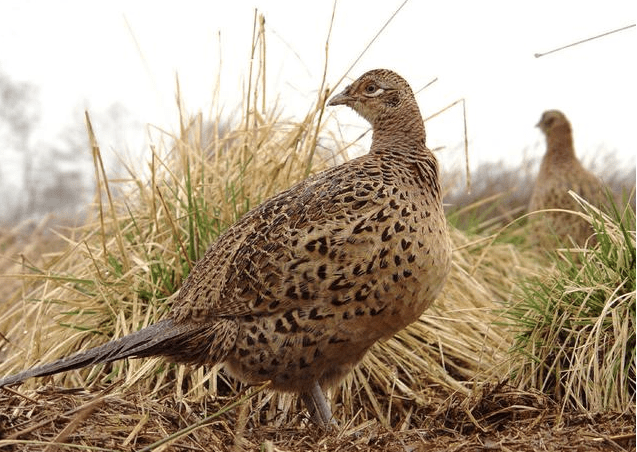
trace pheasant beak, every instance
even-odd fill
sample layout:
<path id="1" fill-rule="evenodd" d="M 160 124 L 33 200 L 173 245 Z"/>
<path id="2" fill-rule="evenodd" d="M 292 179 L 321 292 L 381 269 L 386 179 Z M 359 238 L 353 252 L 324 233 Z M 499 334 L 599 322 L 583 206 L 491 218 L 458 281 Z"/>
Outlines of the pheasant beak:
<path id="1" fill-rule="evenodd" d="M 327 104 L 327 106 L 345 105 L 349 105 L 354 99 L 350 96 L 349 91 L 349 86 L 340 93 L 332 97 Z"/>

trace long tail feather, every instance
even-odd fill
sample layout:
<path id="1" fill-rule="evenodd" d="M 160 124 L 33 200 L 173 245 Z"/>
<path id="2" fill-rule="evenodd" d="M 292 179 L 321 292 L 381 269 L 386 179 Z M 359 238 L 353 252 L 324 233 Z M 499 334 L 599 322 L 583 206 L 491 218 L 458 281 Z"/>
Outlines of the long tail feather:
<path id="1" fill-rule="evenodd" d="M 50 375 L 99 363 L 111 362 L 129 357 L 142 357 L 160 355 L 171 355 L 170 351 L 178 347 L 179 342 L 192 333 L 192 327 L 184 325 L 175 325 L 172 319 L 166 319 L 141 330 L 116 340 L 80 353 L 9 376 L 0 379 L 0 387 L 21 382 L 29 378 Z"/>

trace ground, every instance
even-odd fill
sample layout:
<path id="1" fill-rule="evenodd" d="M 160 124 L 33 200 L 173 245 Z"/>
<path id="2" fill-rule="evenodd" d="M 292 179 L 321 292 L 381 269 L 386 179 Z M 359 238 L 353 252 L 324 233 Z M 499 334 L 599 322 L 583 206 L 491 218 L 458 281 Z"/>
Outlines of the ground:
<path id="1" fill-rule="evenodd" d="M 484 386 L 477 396 L 429 397 L 426 406 L 413 407 L 410 419 L 396 418 L 392 428 L 383 427 L 373 419 L 366 421 L 349 420 L 335 432 L 325 433 L 306 423 L 302 414 L 281 426 L 269 425 L 245 414 L 250 401 L 202 424 L 203 413 L 211 413 L 235 400 L 206 400 L 195 404 L 177 400 L 170 394 L 157 399 L 150 399 L 132 390 L 125 393 L 115 393 L 114 385 L 96 390 L 73 389 L 45 386 L 35 391 L 4 389 L 0 395 L 0 449 L 10 451 L 53 450 L 51 443 L 67 443 L 57 450 L 105 450 L 130 451 L 153 450 L 196 451 L 229 451 L 252 450 L 275 451 L 385 451 L 394 452 L 449 451 L 635 451 L 635 414 L 604 413 L 600 414 L 566 412 L 544 395 L 519 391 L 505 384 Z M 168 439 L 165 445 L 153 443 Z M 178 438 L 167 439 L 176 432 Z"/>

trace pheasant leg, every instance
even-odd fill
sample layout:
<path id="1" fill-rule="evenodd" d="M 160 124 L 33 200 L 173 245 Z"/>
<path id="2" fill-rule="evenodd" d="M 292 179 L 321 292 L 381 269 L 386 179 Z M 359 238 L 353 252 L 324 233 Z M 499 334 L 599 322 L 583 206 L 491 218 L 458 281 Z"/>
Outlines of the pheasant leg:
<path id="1" fill-rule="evenodd" d="M 305 392 L 301 394 L 301 397 L 310 414 L 312 421 L 317 425 L 328 431 L 331 426 L 337 426 L 336 421 L 333 419 L 331 409 L 318 382 L 315 382 L 310 392 Z"/>

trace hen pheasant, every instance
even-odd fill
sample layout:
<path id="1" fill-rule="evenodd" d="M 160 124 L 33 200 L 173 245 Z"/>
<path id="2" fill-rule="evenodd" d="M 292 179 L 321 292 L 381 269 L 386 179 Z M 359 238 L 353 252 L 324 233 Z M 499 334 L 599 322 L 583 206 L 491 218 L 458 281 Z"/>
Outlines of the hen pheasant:
<path id="1" fill-rule="evenodd" d="M 546 209 L 561 209 L 578 212 L 583 210 L 576 201 L 567 191 L 571 190 L 595 206 L 600 207 L 605 199 L 602 182 L 583 167 L 575 155 L 571 125 L 563 113 L 556 110 L 549 110 L 544 112 L 537 126 L 545 134 L 547 146 L 533 190 L 529 205 L 529 212 Z M 535 220 L 534 225 L 537 241 L 547 245 L 552 244 L 565 243 L 569 236 L 579 245 L 583 245 L 594 233 L 591 224 L 575 213 L 563 212 L 543 212 L 542 216 Z"/>
<path id="2" fill-rule="evenodd" d="M 367 72 L 328 102 L 328 106 L 347 105 L 371 123 L 374 132 L 370 153 L 306 179 L 251 210 L 213 243 L 185 280 L 168 318 L 130 335 L 84 352 L 1 379 L 0 387 L 32 377 L 48 375 L 93 364 L 131 357 L 163 356 L 173 361 L 197 365 L 224 363 L 227 371 L 242 382 L 255 383 L 270 380 L 273 390 L 300 393 L 314 422 L 326 428 L 332 421 L 331 409 L 321 390 L 340 381 L 378 339 L 388 338 L 417 319 L 440 293 L 451 266 L 451 246 L 442 206 L 436 158 L 426 147 L 424 123 L 411 88 L 403 78 L 390 70 L 378 69 Z"/>

